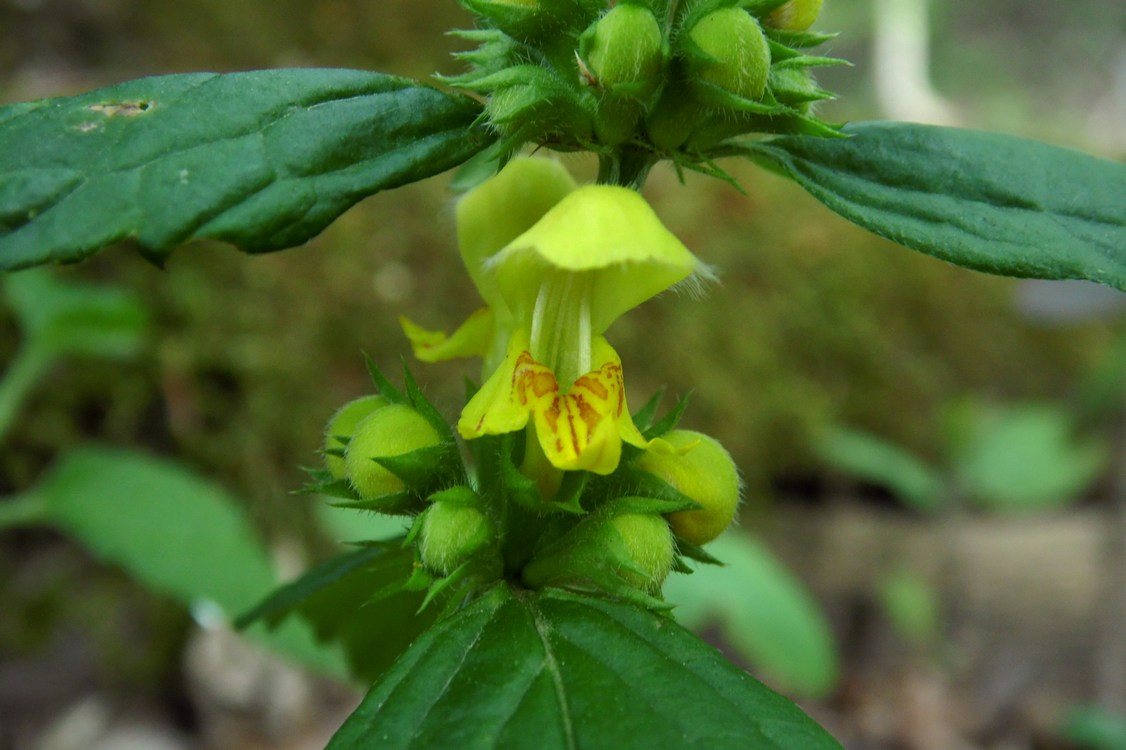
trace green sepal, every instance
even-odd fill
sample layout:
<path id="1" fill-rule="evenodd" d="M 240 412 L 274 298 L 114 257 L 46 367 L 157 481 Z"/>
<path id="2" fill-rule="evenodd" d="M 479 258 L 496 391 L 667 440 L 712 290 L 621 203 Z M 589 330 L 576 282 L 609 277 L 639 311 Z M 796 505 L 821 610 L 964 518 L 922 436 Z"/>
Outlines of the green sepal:
<path id="1" fill-rule="evenodd" d="M 674 555 L 670 573 L 677 573 L 687 575 L 692 575 L 694 571 L 684 560 L 679 554 Z"/>
<path id="2" fill-rule="evenodd" d="M 469 576 L 469 572 L 473 565 L 474 559 L 468 559 L 448 575 L 434 579 L 428 588 L 423 600 L 418 609 L 420 613 L 424 610 L 443 592 L 461 582 Z"/>
<path id="3" fill-rule="evenodd" d="M 695 510 L 701 507 L 696 501 L 681 492 L 664 480 L 630 463 L 621 467 L 613 477 L 616 486 L 623 488 L 632 495 L 642 496 L 668 503 L 670 509 L 657 511 L 661 513 L 668 513 L 680 510 Z"/>
<path id="4" fill-rule="evenodd" d="M 779 103 L 772 95 L 768 87 L 764 92 L 762 99 L 757 101 L 745 98 L 731 92 L 720 86 L 705 80 L 694 80 L 693 84 L 695 91 L 701 102 L 707 105 L 737 112 L 747 113 L 767 117 L 783 115 L 793 111 L 788 107 Z M 709 123 L 706 119 L 702 124 L 705 129 Z"/>
<path id="5" fill-rule="evenodd" d="M 459 0 L 460 5 L 488 24 L 489 26 L 517 39 L 526 40 L 542 33 L 547 22 L 536 6 L 528 6 L 498 2 L 491 0 Z"/>
<path id="6" fill-rule="evenodd" d="M 363 355 L 367 369 L 378 394 L 387 399 L 390 403 L 410 405 L 409 399 L 396 387 L 388 379 L 370 356 L 365 353 Z"/>
<path id="7" fill-rule="evenodd" d="M 547 40 L 560 37 L 570 31 L 573 35 L 588 25 L 605 6 L 598 0 L 538 0 L 532 7 L 487 0 L 459 0 L 460 4 L 491 27 L 498 29 L 520 41 Z"/>
<path id="8" fill-rule="evenodd" d="M 419 387 L 404 357 L 403 362 L 405 393 L 409 403 L 418 413 L 422 415 L 435 430 L 446 442 L 452 443 L 456 440 L 451 426 L 426 397 Z"/>
<path id="9" fill-rule="evenodd" d="M 475 507 L 480 507 L 482 503 L 482 497 L 467 485 L 458 485 L 432 494 L 428 499 L 431 503 L 442 502 L 450 502 L 459 505 L 467 505 Z"/>
<path id="10" fill-rule="evenodd" d="M 770 73 L 768 86 L 778 101 L 795 108 L 812 102 L 832 99 L 836 96 L 833 92 L 820 88 L 809 73 L 802 69 L 772 68 Z"/>
<path id="11" fill-rule="evenodd" d="M 502 69 L 511 63 L 525 47 L 501 31 L 494 29 L 483 29 L 479 30 L 457 30 L 448 32 L 448 35 L 479 43 L 478 47 L 472 50 L 452 53 L 454 57 L 472 65 L 476 72 L 481 74 L 495 72 Z"/>
<path id="12" fill-rule="evenodd" d="M 552 502 L 546 504 L 547 510 L 579 515 L 587 513 L 582 504 L 583 495 L 591 474 L 585 471 L 565 471 L 558 493 Z"/>
<path id="13" fill-rule="evenodd" d="M 543 513 L 544 507 L 536 482 L 520 472 L 514 458 L 517 442 L 524 437 L 523 433 L 510 433 L 501 437 L 499 442 L 500 450 L 497 456 L 497 465 L 501 487 L 505 498 L 537 513 Z"/>
<path id="14" fill-rule="evenodd" d="M 643 436 L 648 440 L 659 437 L 676 428 L 688 406 L 692 393 L 690 391 L 683 396 L 679 398 L 673 408 L 658 421 L 650 424 L 647 428 L 642 429 Z M 663 394 L 663 388 L 658 395 Z"/>
<path id="15" fill-rule="evenodd" d="M 297 494 L 315 494 L 350 501 L 361 501 L 359 496 L 346 478 L 330 478 L 324 480 L 312 482 L 297 490 Z"/>
<path id="16" fill-rule="evenodd" d="M 794 49 L 804 49 L 818 46 L 834 39 L 840 34 L 836 33 L 826 33 L 806 31 L 793 31 L 778 29 L 764 25 L 763 29 L 769 40 L 774 41 Z"/>
<path id="17" fill-rule="evenodd" d="M 423 501 L 414 493 L 404 491 L 383 495 L 368 499 L 345 500 L 330 503 L 331 507 L 368 511 L 389 515 L 414 515 L 425 507 Z"/>
<path id="18" fill-rule="evenodd" d="M 701 546 L 692 543 L 679 536 L 674 534 L 675 541 L 678 554 L 703 564 L 719 566 L 725 566 L 724 562 L 710 554 Z"/>
<path id="19" fill-rule="evenodd" d="M 661 401 L 667 390 L 667 386 L 661 385 L 657 390 L 638 411 L 631 416 L 635 425 L 645 436 L 647 430 L 652 426 L 656 411 L 659 406 Z M 651 439 L 648 435 L 646 439 Z"/>
<path id="20" fill-rule="evenodd" d="M 452 439 L 444 442 L 395 456 L 373 457 L 372 460 L 399 478 L 411 492 L 424 496 L 430 494 L 436 487 L 453 482 L 464 481 L 465 475 L 457 445 Z"/>
<path id="21" fill-rule="evenodd" d="M 795 54 L 782 59 L 776 59 L 771 68 L 787 69 L 788 68 L 802 68 L 848 66 L 852 67 L 852 63 L 844 59 L 820 56 L 813 56 L 801 54 Z"/>

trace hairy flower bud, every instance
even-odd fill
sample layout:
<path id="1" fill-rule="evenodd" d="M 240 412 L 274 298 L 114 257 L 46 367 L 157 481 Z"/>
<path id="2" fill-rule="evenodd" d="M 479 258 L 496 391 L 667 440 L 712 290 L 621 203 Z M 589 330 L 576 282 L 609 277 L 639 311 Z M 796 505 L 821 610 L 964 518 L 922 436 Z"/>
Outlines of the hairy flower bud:
<path id="1" fill-rule="evenodd" d="M 403 481 L 373 459 L 397 456 L 440 443 L 441 439 L 433 426 L 417 411 L 403 404 L 392 404 L 374 411 L 358 423 L 345 451 L 344 472 L 355 490 L 363 499 L 371 499 L 403 491 L 405 487 Z"/>
<path id="2" fill-rule="evenodd" d="M 747 12 L 737 7 L 727 7 L 707 14 L 696 23 L 688 33 L 689 40 L 703 53 L 703 58 L 690 55 L 688 59 L 690 72 L 699 80 L 707 82 L 746 99 L 759 100 L 764 94 L 771 61 L 769 45 L 757 20 Z"/>
<path id="3" fill-rule="evenodd" d="M 623 84 L 640 84 L 637 96 L 650 95 L 659 84 L 659 75 L 664 60 L 662 32 L 656 18 L 650 10 L 638 5 L 618 4 L 596 22 L 582 39 L 581 53 L 598 86 L 610 88 Z"/>
<path id="4" fill-rule="evenodd" d="M 634 589 L 649 593 L 658 592 L 672 567 L 675 551 L 671 532 L 665 519 L 659 515 L 643 513 L 624 512 L 589 517 L 555 543 L 540 551 L 522 571 L 522 579 L 528 587 L 537 588 L 553 585 L 566 587 L 591 582 L 607 591 Z"/>
<path id="5" fill-rule="evenodd" d="M 632 585 L 643 590 L 658 591 L 671 569 L 674 555 L 673 539 L 667 522 L 660 516 L 644 514 L 621 514 L 610 519 L 608 526 L 616 532 L 628 553 L 628 563 L 622 567 L 620 573 Z"/>
<path id="6" fill-rule="evenodd" d="M 388 401 L 381 396 L 373 394 L 361 397 L 349 402 L 337 410 L 326 425 L 324 446 L 326 451 L 335 450 L 343 450 L 360 422 L 375 411 L 389 405 Z M 334 479 L 342 479 L 345 474 L 344 459 L 339 456 L 326 453 L 324 458 L 326 467 Z"/>
<path id="7" fill-rule="evenodd" d="M 670 513 L 667 518 L 674 532 L 687 541 L 701 546 L 719 536 L 732 523 L 740 496 L 740 482 L 734 461 L 720 443 L 707 435 L 692 431 L 674 430 L 654 441 L 646 452 L 637 461 L 638 468 L 653 474 L 699 504 L 701 508 Z"/>
<path id="8" fill-rule="evenodd" d="M 480 502 L 470 498 L 448 497 L 435 501 L 423 515 L 419 548 L 419 553 L 425 566 L 438 574 L 448 575 L 488 544 L 494 537 L 493 525 L 485 514 L 478 506 Z"/>
<path id="9" fill-rule="evenodd" d="M 789 0 L 774 10 L 764 18 L 764 24 L 773 28 L 790 31 L 804 31 L 812 25 L 819 15 L 822 5 L 822 0 Z"/>

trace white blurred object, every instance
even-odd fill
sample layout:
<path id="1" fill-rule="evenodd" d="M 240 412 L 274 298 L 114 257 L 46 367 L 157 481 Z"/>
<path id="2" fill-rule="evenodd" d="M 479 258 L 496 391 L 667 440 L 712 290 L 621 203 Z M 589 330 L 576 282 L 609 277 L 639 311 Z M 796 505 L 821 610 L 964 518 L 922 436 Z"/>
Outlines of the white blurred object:
<path id="1" fill-rule="evenodd" d="M 935 90 L 929 76 L 929 21 L 927 0 L 874 0 L 874 39 L 873 62 L 877 100 L 888 119 L 942 125 L 957 125 L 960 119 L 954 107 Z"/>
<path id="2" fill-rule="evenodd" d="M 1044 325 L 1067 325 L 1093 320 L 1105 319 L 1121 315 L 1126 308 L 1126 294 L 1113 288 L 1087 281 L 1074 280 L 1051 281 L 1047 280 L 1024 280 L 1017 287 L 1015 304 L 1021 315 L 1029 321 Z"/>
<path id="3" fill-rule="evenodd" d="M 104 698 L 92 695 L 83 699 L 66 711 L 39 739 L 35 750 L 189 750 L 193 745 L 176 730 L 150 719 L 117 715 Z"/>
<path id="4" fill-rule="evenodd" d="M 1090 138 L 1096 142 L 1105 145 L 1108 150 L 1126 153 L 1126 43 L 1122 43 L 1111 67 L 1111 77 L 1107 92 L 1095 102 L 1087 122 L 1087 131 Z"/>

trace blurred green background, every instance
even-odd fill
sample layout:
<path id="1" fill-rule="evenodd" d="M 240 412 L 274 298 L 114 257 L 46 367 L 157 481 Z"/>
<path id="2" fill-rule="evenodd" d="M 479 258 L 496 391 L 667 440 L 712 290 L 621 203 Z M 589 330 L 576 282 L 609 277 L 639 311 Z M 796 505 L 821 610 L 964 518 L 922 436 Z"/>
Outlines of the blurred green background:
<path id="1" fill-rule="evenodd" d="M 786 538 L 787 518 L 859 493 L 874 507 L 890 506 L 887 493 L 828 469 L 812 449 L 818 434 L 835 423 L 864 428 L 937 463 L 944 448 L 940 425 L 947 405 L 970 394 L 987 402 L 1042 400 L 1072 403 L 1084 376 L 1109 356 L 1123 332 L 1121 315 L 1047 327 L 1022 317 L 1014 305 L 1019 282 L 968 272 L 894 246 L 840 220 L 791 184 L 743 164 L 728 165 L 747 193 L 689 174 L 683 187 L 669 168 L 656 169 L 646 192 L 667 225 L 720 274 L 721 282 L 700 299 L 668 294 L 619 321 L 609 335 L 624 360 L 631 402 L 638 406 L 662 383 L 674 394 L 694 394 L 684 425 L 719 437 L 740 463 L 749 487 L 744 524 L 763 531 L 790 560 L 802 560 L 801 536 Z M 326 543 L 312 528 L 311 500 L 290 493 L 304 482 L 299 466 L 317 464 L 323 423 L 337 406 L 370 390 L 361 351 L 391 370 L 409 350 L 395 320 L 401 313 L 426 326 L 451 328 L 479 304 L 457 260 L 451 195 L 443 177 L 368 199 L 303 248 L 252 258 L 218 245 L 198 244 L 177 251 L 162 271 L 146 263 L 126 245 L 58 275 L 124 287 L 141 296 L 154 321 L 143 355 L 129 361 L 70 360 L 40 382 L 0 451 L 0 496 L 27 488 L 61 450 L 94 440 L 176 458 L 245 499 L 252 517 L 268 539 L 324 552 Z M 0 0 L 0 102 L 67 94 L 139 75 L 284 66 L 353 66 L 421 77 L 460 70 L 448 54 L 462 46 L 443 32 L 471 21 L 452 1 L 384 0 Z M 1063 3 L 953 0 L 930 8 L 930 81 L 959 124 L 1027 136 L 1116 158 L 1126 152 L 1126 4 L 1094 0 Z M 87 671 L 124 689 L 155 686 L 175 694 L 176 654 L 188 631 L 184 616 L 165 602 L 130 590 L 116 574 L 84 567 L 82 554 L 46 532 L 20 532 L 0 539 L 0 657 L 11 664 L 56 646 L 47 634 L 62 629 L 89 633 L 86 611 L 125 607 L 145 646 L 129 653 L 126 668 Z M 827 120 L 883 117 L 875 87 L 875 4 L 829 0 L 817 28 L 845 32 L 826 49 L 855 63 L 819 76 L 843 98 L 822 108 Z M 463 375 L 478 376 L 475 362 L 412 367 L 434 401 L 452 417 L 459 410 Z M 0 362 L 7 362 L 19 346 L 15 320 L 0 305 Z M 1085 501 L 1099 507 L 1110 480 L 1103 476 Z M 564 156 L 578 175 L 593 176 L 593 164 Z M 97 643 L 114 643 L 119 630 L 94 627 Z M 813 580 L 813 589 L 828 598 L 832 584 Z M 852 614 L 836 612 L 837 623 L 853 623 Z"/>

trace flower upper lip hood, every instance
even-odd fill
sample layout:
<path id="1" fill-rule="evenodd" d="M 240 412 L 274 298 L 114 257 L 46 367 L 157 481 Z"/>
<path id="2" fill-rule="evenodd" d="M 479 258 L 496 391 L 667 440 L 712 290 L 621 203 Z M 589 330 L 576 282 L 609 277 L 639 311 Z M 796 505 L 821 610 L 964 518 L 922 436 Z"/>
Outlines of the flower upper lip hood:
<path id="1" fill-rule="evenodd" d="M 593 335 L 603 333 L 617 317 L 650 298 L 696 274 L 708 274 L 705 266 L 665 227 L 639 193 L 618 186 L 589 185 L 574 190 L 549 210 L 536 224 L 510 242 L 484 263 L 483 276 L 494 278 L 502 296 L 518 318 L 531 315 L 539 289 L 548 275 L 557 272 L 590 275 L 590 320 Z"/>

